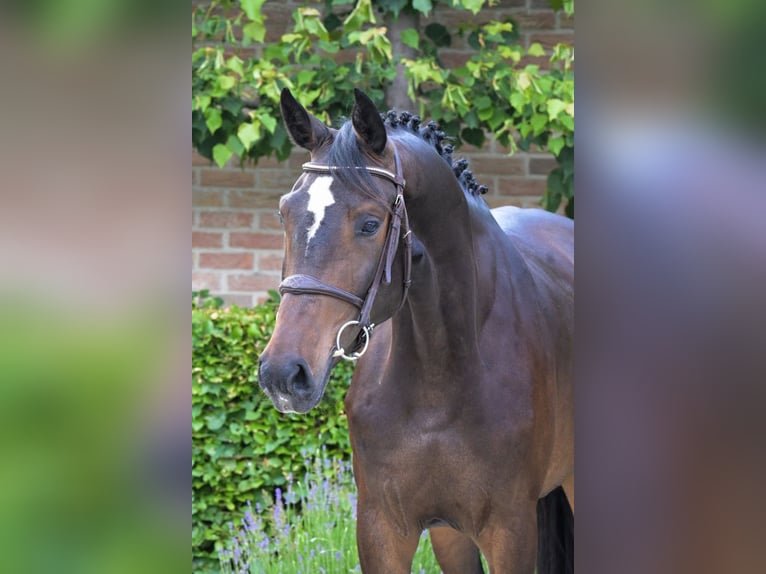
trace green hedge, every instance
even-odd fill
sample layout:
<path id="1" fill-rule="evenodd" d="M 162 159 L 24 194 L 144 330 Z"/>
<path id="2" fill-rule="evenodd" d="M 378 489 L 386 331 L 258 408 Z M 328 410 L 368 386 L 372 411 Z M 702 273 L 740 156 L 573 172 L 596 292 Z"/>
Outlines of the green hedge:
<path id="1" fill-rule="evenodd" d="M 265 304 L 249 309 L 233 307 L 224 308 L 220 299 L 208 297 L 206 292 L 193 293 L 192 315 L 192 543 L 194 572 L 218 572 L 217 551 L 230 536 L 228 522 L 237 525 L 248 500 L 254 504 L 269 498 L 276 487 L 285 484 L 288 474 L 301 479 L 308 469 L 307 456 L 324 447 L 327 457 L 351 458 L 343 400 L 352 372 L 349 362 L 336 367 L 321 405 L 305 415 L 286 415 L 278 412 L 257 385 L 257 360 L 272 334 L 278 301 L 277 293 Z"/>

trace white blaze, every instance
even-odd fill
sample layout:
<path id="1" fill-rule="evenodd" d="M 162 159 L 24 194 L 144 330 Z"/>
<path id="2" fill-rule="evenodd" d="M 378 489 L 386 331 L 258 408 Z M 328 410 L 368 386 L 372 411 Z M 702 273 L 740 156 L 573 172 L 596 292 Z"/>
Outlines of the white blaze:
<path id="1" fill-rule="evenodd" d="M 309 199 L 307 207 L 308 211 L 312 213 L 313 217 L 313 221 L 307 231 L 307 246 L 318 230 L 323 219 L 327 208 L 334 203 L 334 198 L 330 188 L 333 178 L 330 176 L 318 176 L 308 189 Z"/>

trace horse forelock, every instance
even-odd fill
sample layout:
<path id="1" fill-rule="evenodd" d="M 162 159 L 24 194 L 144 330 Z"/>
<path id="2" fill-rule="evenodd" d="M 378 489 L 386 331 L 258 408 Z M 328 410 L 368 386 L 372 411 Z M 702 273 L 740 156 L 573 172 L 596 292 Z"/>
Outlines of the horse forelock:
<path id="1" fill-rule="evenodd" d="M 387 206 L 393 198 L 389 197 L 382 197 L 373 177 L 367 170 L 357 169 L 369 165 L 368 161 L 360 147 L 357 138 L 350 121 L 348 121 L 339 129 L 329 150 L 326 162 L 338 170 L 332 174 L 339 183 L 346 188 L 360 191 Z"/>

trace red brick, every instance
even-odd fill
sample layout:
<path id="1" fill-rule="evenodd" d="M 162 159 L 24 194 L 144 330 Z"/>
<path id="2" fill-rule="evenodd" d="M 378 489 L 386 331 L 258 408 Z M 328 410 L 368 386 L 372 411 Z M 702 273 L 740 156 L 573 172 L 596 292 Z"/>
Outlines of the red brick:
<path id="1" fill-rule="evenodd" d="M 260 169 L 269 168 L 287 168 L 288 166 L 287 161 L 280 161 L 271 155 L 267 157 L 261 157 L 257 160 L 256 167 Z"/>
<path id="2" fill-rule="evenodd" d="M 227 279 L 228 289 L 231 291 L 265 291 L 277 288 L 280 282 L 280 276 L 275 274 L 257 273 L 243 275 L 230 275 Z"/>
<path id="3" fill-rule="evenodd" d="M 539 11 L 528 13 L 524 13 L 514 14 L 511 16 L 516 23 L 520 31 L 535 30 L 549 30 L 554 28 L 556 18 L 555 13 L 550 9 L 545 11 Z"/>
<path id="4" fill-rule="evenodd" d="M 292 14 L 295 7 L 282 3 L 268 2 L 264 4 L 262 11 L 266 17 L 268 22 L 266 29 L 265 43 L 271 43 L 276 41 L 291 28 L 292 20 Z"/>
<path id="5" fill-rule="evenodd" d="M 349 64 L 355 61 L 359 50 L 351 49 L 344 49 L 339 51 L 333 55 L 333 60 L 336 64 L 340 65 L 345 64 Z"/>
<path id="6" fill-rule="evenodd" d="M 548 173 L 558 165 L 555 159 L 551 157 L 534 157 L 529 159 L 529 171 L 531 175 L 548 175 Z"/>
<path id="7" fill-rule="evenodd" d="M 219 273 L 199 272 L 192 272 L 192 290 L 200 290 L 205 289 L 212 290 L 216 290 L 220 289 L 221 277 Z"/>
<path id="8" fill-rule="evenodd" d="M 255 208 L 272 208 L 276 210 L 278 206 L 280 194 L 270 193 L 266 193 L 259 191 L 232 190 L 228 192 L 228 197 L 229 207 L 254 209 Z"/>
<path id="9" fill-rule="evenodd" d="M 302 164 L 309 161 L 310 157 L 309 153 L 305 150 L 297 147 L 293 149 L 287 161 L 289 167 L 293 170 L 295 174 L 297 179 L 301 172 L 301 168 Z"/>
<path id="10" fill-rule="evenodd" d="M 283 258 L 283 254 L 265 254 L 261 253 L 258 257 L 257 269 L 263 271 L 282 271 Z"/>
<path id="11" fill-rule="evenodd" d="M 463 141 L 457 150 L 454 152 L 453 157 L 458 158 L 465 156 L 470 158 L 469 154 L 476 153 L 483 153 L 483 148 L 479 148 L 472 145 L 464 141 Z"/>
<path id="12" fill-rule="evenodd" d="M 534 43 L 539 43 L 545 50 L 552 49 L 557 43 L 563 43 L 571 45 L 574 45 L 574 33 L 571 31 L 562 31 L 560 32 L 540 32 L 530 33 L 528 36 L 528 46 Z"/>
<path id="13" fill-rule="evenodd" d="M 200 252 L 199 255 L 199 267 L 209 269 L 253 269 L 253 253 Z"/>
<path id="14" fill-rule="evenodd" d="M 558 24 L 557 29 L 569 29 L 574 30 L 575 26 L 575 18 L 574 13 L 572 16 L 568 16 L 562 12 L 558 14 Z"/>
<path id="15" fill-rule="evenodd" d="M 241 188 L 254 187 L 255 181 L 255 176 L 253 172 L 239 169 L 230 169 L 208 168 L 201 170 L 201 185 L 212 187 L 239 187 Z"/>
<path id="16" fill-rule="evenodd" d="M 192 166 L 209 166 L 213 165 L 212 161 L 206 158 L 199 154 L 196 150 L 192 150 Z"/>
<path id="17" fill-rule="evenodd" d="M 232 247 L 255 249 L 283 249 L 283 234 L 259 233 L 231 232 L 229 239 L 229 245 Z"/>
<path id="18" fill-rule="evenodd" d="M 286 169 L 277 170 L 275 169 L 268 169 L 260 170 L 257 171 L 258 181 L 257 189 L 265 191 L 268 190 L 275 190 L 281 193 L 289 192 L 298 177 L 294 171 Z"/>
<path id="19" fill-rule="evenodd" d="M 223 206 L 223 191 L 197 190 L 193 190 L 192 195 L 192 205 L 195 207 L 219 207 Z"/>
<path id="20" fill-rule="evenodd" d="M 234 211 L 201 211 L 199 215 L 199 227 L 208 228 L 251 228 L 253 220 L 253 214 L 249 213 Z"/>
<path id="21" fill-rule="evenodd" d="M 474 174 L 479 182 L 482 175 L 525 175 L 525 167 L 523 159 L 501 155 L 502 156 L 489 156 L 478 155 L 469 157 L 469 168 Z"/>
<path id="22" fill-rule="evenodd" d="M 464 10 L 456 10 L 446 7 L 435 10 L 430 18 L 423 20 L 422 25 L 424 27 L 433 22 L 437 22 L 443 25 L 450 31 L 456 31 L 458 27 L 470 22 L 471 25 L 483 25 L 493 20 L 500 19 L 508 15 L 509 10 L 513 13 L 518 12 L 512 8 L 522 8 L 525 4 L 525 0 L 506 0 L 494 8 L 484 7 L 479 13 L 475 15 Z"/>
<path id="23" fill-rule="evenodd" d="M 518 65 L 518 69 L 522 69 L 529 65 L 534 65 L 538 66 L 540 70 L 548 70 L 550 67 L 550 61 L 548 56 L 523 56 Z"/>
<path id="24" fill-rule="evenodd" d="M 546 188 L 546 178 L 538 178 L 534 179 L 526 178 L 499 178 L 497 191 L 499 195 L 508 196 L 542 196 Z"/>
<path id="25" fill-rule="evenodd" d="M 223 237 L 221 233 L 216 233 L 193 231 L 192 234 L 192 248 L 215 248 L 223 246 Z"/>
<path id="26" fill-rule="evenodd" d="M 443 65 L 447 68 L 456 68 L 464 66 L 468 60 L 470 60 L 472 53 L 467 51 L 442 50 L 439 54 L 439 57 Z"/>
<path id="27" fill-rule="evenodd" d="M 261 230 L 272 230 L 281 231 L 283 228 L 280 219 L 275 210 L 271 211 L 266 211 L 259 213 L 258 217 L 257 228 Z"/>

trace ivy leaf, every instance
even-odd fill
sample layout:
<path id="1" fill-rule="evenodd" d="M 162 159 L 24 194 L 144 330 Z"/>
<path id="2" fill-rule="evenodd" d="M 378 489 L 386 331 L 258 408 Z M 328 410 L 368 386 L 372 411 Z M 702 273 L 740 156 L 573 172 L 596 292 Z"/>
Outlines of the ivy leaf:
<path id="1" fill-rule="evenodd" d="M 264 41 L 265 37 L 266 29 L 263 21 L 254 21 L 245 25 L 242 29 L 243 33 L 246 37 L 250 38 L 256 42 L 260 43 Z"/>
<path id="2" fill-rule="evenodd" d="M 565 215 L 571 219 L 574 219 L 574 197 L 571 197 L 565 207 Z"/>
<path id="3" fill-rule="evenodd" d="M 273 134 L 276 128 L 277 123 L 277 119 L 271 116 L 261 115 L 259 118 L 261 122 L 268 131 Z"/>
<path id="4" fill-rule="evenodd" d="M 375 4 L 379 8 L 381 8 L 393 14 L 397 19 L 401 11 L 408 4 L 408 0 L 376 0 Z"/>
<path id="5" fill-rule="evenodd" d="M 343 23 L 347 30 L 346 31 L 358 30 L 364 23 L 375 23 L 375 18 L 371 0 L 360 0 L 356 5 L 354 9 L 345 20 Z"/>
<path id="6" fill-rule="evenodd" d="M 548 100 L 546 105 L 549 118 L 550 122 L 551 121 L 555 120 L 561 112 L 567 108 L 567 104 L 561 100 L 556 98 L 552 98 Z"/>
<path id="7" fill-rule="evenodd" d="M 240 0 L 240 3 L 245 14 L 252 20 L 256 20 L 260 19 L 260 13 L 261 7 L 265 0 Z"/>
<path id="8" fill-rule="evenodd" d="M 480 149 L 484 143 L 485 137 L 484 131 L 480 128 L 466 128 L 462 130 L 461 135 L 462 139 L 468 143 Z"/>
<path id="9" fill-rule="evenodd" d="M 244 153 L 245 149 L 240 140 L 235 134 L 231 134 L 228 138 L 226 142 L 226 146 L 231 150 L 233 154 L 239 156 Z"/>
<path id="10" fill-rule="evenodd" d="M 433 7 L 431 0 L 413 0 L 412 5 L 413 9 L 417 10 L 427 16 L 429 14 Z"/>
<path id="11" fill-rule="evenodd" d="M 451 37 L 446 27 L 437 23 L 430 23 L 424 30 L 427 37 L 438 47 L 447 47 L 451 45 Z"/>
<path id="12" fill-rule="evenodd" d="M 231 89 L 235 86 L 236 82 L 235 78 L 230 76 L 224 75 L 220 75 L 217 80 L 219 86 L 222 90 L 227 91 Z"/>
<path id="13" fill-rule="evenodd" d="M 400 37 L 403 43 L 408 46 L 414 49 L 419 49 L 419 33 L 413 28 L 409 28 L 401 32 Z"/>
<path id="14" fill-rule="evenodd" d="M 545 51 L 540 43 L 534 42 L 536 43 L 531 44 L 528 50 L 528 55 L 536 57 L 540 57 L 545 56 Z"/>
<path id="15" fill-rule="evenodd" d="M 206 121 L 206 124 L 212 135 L 223 125 L 221 112 L 218 108 L 208 107 L 204 113 Z"/>
<path id="16" fill-rule="evenodd" d="M 233 154 L 231 150 L 225 145 L 221 144 L 216 144 L 213 149 L 213 157 L 217 165 L 222 168 L 229 160 Z"/>
<path id="17" fill-rule="evenodd" d="M 461 5 L 465 8 L 469 10 L 475 15 L 480 11 L 482 7 L 486 0 L 460 0 L 459 3 Z"/>
<path id="18" fill-rule="evenodd" d="M 519 112 L 523 112 L 526 105 L 527 101 L 522 92 L 516 91 L 511 94 L 509 101 L 512 107 Z"/>
<path id="19" fill-rule="evenodd" d="M 544 129 L 547 123 L 547 117 L 543 114 L 536 114 L 531 117 L 530 123 L 534 131 L 535 135 L 540 134 Z"/>
<path id="20" fill-rule="evenodd" d="M 243 123 L 238 127 L 237 135 L 240 140 L 248 151 L 254 143 L 260 138 L 260 126 L 253 123 Z"/>
<path id="21" fill-rule="evenodd" d="M 553 155 L 558 156 L 565 144 L 565 140 L 563 136 L 559 135 L 560 136 L 551 137 L 548 141 L 547 145 L 548 149 Z"/>

